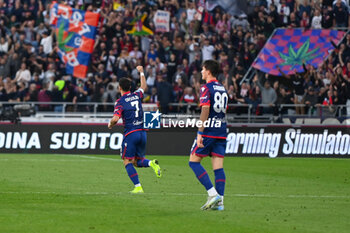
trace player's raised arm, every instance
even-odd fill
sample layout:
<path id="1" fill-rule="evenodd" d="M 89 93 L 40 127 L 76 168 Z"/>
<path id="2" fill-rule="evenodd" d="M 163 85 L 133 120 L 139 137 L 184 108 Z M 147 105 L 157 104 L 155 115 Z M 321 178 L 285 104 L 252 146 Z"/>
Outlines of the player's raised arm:
<path id="1" fill-rule="evenodd" d="M 146 91 L 147 89 L 147 85 L 145 76 L 143 66 L 137 66 L 136 68 L 140 74 L 140 84 L 141 82 L 140 88 L 144 90 L 142 91 Z"/>

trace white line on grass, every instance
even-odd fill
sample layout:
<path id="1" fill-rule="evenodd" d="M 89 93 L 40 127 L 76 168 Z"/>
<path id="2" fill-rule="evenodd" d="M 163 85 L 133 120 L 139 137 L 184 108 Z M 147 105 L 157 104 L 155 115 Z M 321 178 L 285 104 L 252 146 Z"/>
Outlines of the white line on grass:
<path id="1" fill-rule="evenodd" d="M 301 198 L 324 199 L 350 199 L 350 196 L 336 195 L 283 195 L 263 194 L 227 194 L 226 197 L 245 197 L 252 198 L 256 197 L 261 198 L 297 198 L 295 199 Z M 118 195 L 132 195 L 127 192 L 66 192 L 68 193 L 62 192 L 53 192 L 49 191 L 37 192 L 30 192 L 22 191 L 24 192 L 16 191 L 0 191 L 0 194 L 41 194 L 46 195 L 50 194 L 57 195 L 82 195 L 80 196 L 99 195 L 109 196 Z M 175 196 L 205 196 L 208 194 L 188 193 L 165 193 L 161 192 L 159 193 L 149 193 L 139 194 L 142 195 Z"/>
<path id="2" fill-rule="evenodd" d="M 0 158 L 0 161 L 55 161 L 59 162 L 61 161 L 66 162 L 77 161 L 75 162 L 86 161 L 100 160 L 111 161 L 120 162 L 124 160 L 120 159 L 108 158 L 93 156 L 82 155 L 68 154 L 54 154 L 52 155 L 58 156 L 62 156 L 83 158 L 86 160 L 80 160 L 82 159 L 77 160 L 71 159 L 72 160 L 66 159 L 58 159 L 60 158 L 54 159 L 45 159 L 50 157 L 46 155 L 45 156 L 46 158 L 35 159 L 25 158 L 21 159 L 17 158 Z"/>
<path id="3" fill-rule="evenodd" d="M 15 161 L 32 162 L 30 161 L 37 162 L 94 162 L 94 160 L 89 160 L 85 159 L 77 160 L 59 159 L 13 159 L 15 158 L 11 159 L 6 159 L 0 158 L 0 161 Z"/>
<path id="4" fill-rule="evenodd" d="M 82 158 L 94 159 L 98 160 L 102 160 L 117 161 L 124 161 L 121 159 L 108 158 L 93 156 L 83 155 L 67 154 L 56 154 L 54 155 L 61 156 L 70 156 Z"/>

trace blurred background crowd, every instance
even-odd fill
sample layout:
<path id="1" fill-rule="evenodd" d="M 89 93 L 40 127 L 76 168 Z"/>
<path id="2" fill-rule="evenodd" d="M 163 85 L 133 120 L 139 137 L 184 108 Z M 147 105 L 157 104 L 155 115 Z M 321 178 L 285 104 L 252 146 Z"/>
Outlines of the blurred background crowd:
<path id="1" fill-rule="evenodd" d="M 69 1 L 57 1 L 77 8 L 101 13 L 101 19 L 98 34 L 87 77 L 83 79 L 75 79 L 65 73 L 65 67 L 57 55 L 56 50 L 57 42 L 49 24 L 50 1 L 42 0 L 0 0 L 0 101 L 17 102 L 27 102 L 31 101 L 85 103 L 93 102 L 112 103 L 121 96 L 118 90 L 118 80 L 124 76 L 133 80 L 133 89 L 138 88 L 139 76 L 135 66 L 144 65 L 147 79 L 148 90 L 145 96 L 144 103 L 157 103 L 163 113 L 195 111 L 199 108 L 195 104 L 190 108 L 186 107 L 188 103 L 198 103 L 201 83 L 201 65 L 204 60 L 215 59 L 220 63 L 222 71 L 218 78 L 225 86 L 229 94 L 229 103 L 252 104 L 252 114 L 276 113 L 276 110 L 300 114 L 314 114 L 313 109 L 299 106 L 280 109 L 274 107 L 283 104 L 305 104 L 309 106 L 323 105 L 328 106 L 350 104 L 350 36 L 349 34 L 323 64 L 316 68 L 307 65 L 303 66 L 305 72 L 290 76 L 275 77 L 258 73 L 249 80 L 242 80 L 250 66 L 276 27 L 299 28 L 347 28 L 350 24 L 350 8 L 347 0 L 325 0 L 321 1 L 307 0 L 267 0 L 247 1 L 248 7 L 245 13 L 230 14 L 219 6 L 210 11 L 204 10 L 200 18 L 196 17 L 198 1 L 192 0 L 159 0 L 145 1 L 141 0 Z M 143 24 L 155 32 L 153 17 L 158 9 L 169 11 L 171 15 L 170 32 L 140 37 L 125 33 L 131 28 L 130 21 L 146 12 L 147 16 Z M 49 105 L 41 105 L 41 110 L 62 110 Z M 80 107 L 79 111 L 91 111 L 88 105 Z M 240 112 L 240 107 L 229 108 L 230 112 Z M 110 108 L 102 108 L 98 111 L 110 111 Z M 176 102 L 179 106 L 168 106 Z M 346 107 L 342 110 L 346 115 Z"/>

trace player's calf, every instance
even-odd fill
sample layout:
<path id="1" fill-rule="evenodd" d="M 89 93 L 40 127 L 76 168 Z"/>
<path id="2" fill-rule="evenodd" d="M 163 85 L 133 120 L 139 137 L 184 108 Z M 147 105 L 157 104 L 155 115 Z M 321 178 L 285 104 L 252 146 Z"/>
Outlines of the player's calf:
<path id="1" fill-rule="evenodd" d="M 133 183 L 135 187 L 136 188 L 132 191 L 130 192 L 135 193 L 134 190 L 141 192 L 142 189 L 142 193 L 143 192 L 141 184 L 140 185 L 138 174 L 135 168 L 134 167 L 133 162 L 134 164 L 134 160 L 126 159 L 124 159 L 125 168 L 130 179 Z"/>

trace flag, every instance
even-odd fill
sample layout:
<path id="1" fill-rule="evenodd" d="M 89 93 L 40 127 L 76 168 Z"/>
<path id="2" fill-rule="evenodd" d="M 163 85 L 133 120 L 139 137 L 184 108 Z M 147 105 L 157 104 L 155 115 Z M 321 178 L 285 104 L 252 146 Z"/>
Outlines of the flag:
<path id="1" fill-rule="evenodd" d="M 139 36 L 153 35 L 153 31 L 150 29 L 144 26 L 143 23 L 147 16 L 147 14 L 142 14 L 144 15 L 134 18 L 130 24 L 134 26 L 133 27 L 130 31 L 127 31 L 127 35 L 128 34 Z"/>
<path id="2" fill-rule="evenodd" d="M 53 2 L 50 8 L 50 23 L 56 33 L 58 48 L 57 52 L 59 57 L 66 66 L 66 73 L 78 78 L 85 78 L 90 61 L 92 51 L 93 52 L 99 19 L 100 14 L 87 11 L 80 10 L 72 8 L 66 5 L 60 4 Z"/>
<path id="3" fill-rule="evenodd" d="M 337 44 L 341 41 L 345 34 L 343 31 L 320 29 L 313 29 L 309 30 L 301 29 L 277 29 L 275 33 L 267 42 L 259 54 L 252 66 L 257 69 L 269 74 L 279 76 L 281 75 L 278 69 L 278 65 L 285 74 L 294 74 L 295 72 L 303 72 L 302 63 L 311 65 L 317 68 L 334 49 L 333 44 Z"/>

